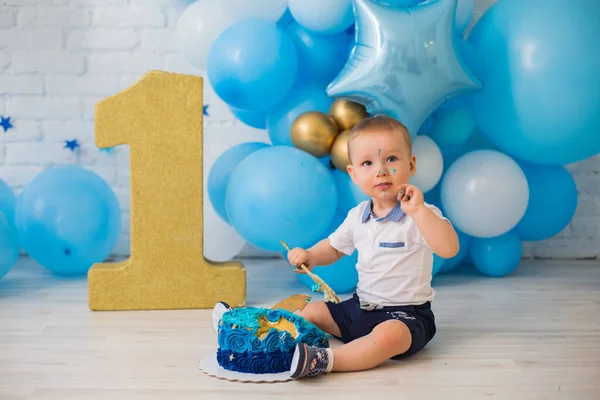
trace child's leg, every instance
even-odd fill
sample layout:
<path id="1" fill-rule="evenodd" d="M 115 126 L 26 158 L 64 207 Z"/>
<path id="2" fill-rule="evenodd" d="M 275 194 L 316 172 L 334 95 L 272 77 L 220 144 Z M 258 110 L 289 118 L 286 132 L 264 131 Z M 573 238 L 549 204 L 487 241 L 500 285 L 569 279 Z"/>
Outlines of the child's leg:
<path id="1" fill-rule="evenodd" d="M 396 355 L 404 353 L 411 347 L 412 336 L 407 326 L 402 322 L 395 320 L 388 320 L 376 326 L 371 333 L 335 349 L 311 347 L 302 342 L 298 344 L 293 356 L 290 369 L 290 377 L 295 378 L 317 375 L 334 371 L 358 371 L 373 368 Z"/>
<path id="2" fill-rule="evenodd" d="M 341 337 L 340 329 L 332 317 L 327 305 L 323 302 L 312 302 L 307 304 L 303 310 L 298 314 L 308 321 L 312 323 L 325 332 L 333 335 L 337 337 Z"/>
<path id="3" fill-rule="evenodd" d="M 373 368 L 381 364 L 392 357 L 405 352 L 409 349 L 412 340 L 411 333 L 407 326 L 403 323 L 397 320 L 388 320 L 377 325 L 370 334 L 357 339 L 333 350 L 333 371 L 358 371 Z"/>

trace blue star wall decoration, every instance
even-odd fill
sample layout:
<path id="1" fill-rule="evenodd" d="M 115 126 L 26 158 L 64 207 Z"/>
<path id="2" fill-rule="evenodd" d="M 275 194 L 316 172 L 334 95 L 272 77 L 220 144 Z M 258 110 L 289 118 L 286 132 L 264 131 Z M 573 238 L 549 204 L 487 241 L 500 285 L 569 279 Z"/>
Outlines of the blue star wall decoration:
<path id="1" fill-rule="evenodd" d="M 67 140 L 66 139 L 64 148 L 66 148 L 72 151 L 73 153 L 77 148 L 81 147 L 80 146 L 79 142 L 75 139 L 72 140 Z"/>
<path id="2" fill-rule="evenodd" d="M 2 127 L 5 133 L 7 130 L 12 128 L 14 127 L 11 122 L 11 117 L 8 117 L 0 116 L 0 127 Z"/>
<path id="3" fill-rule="evenodd" d="M 356 23 L 355 44 L 343 69 L 327 89 L 328 96 L 344 98 L 364 105 L 370 114 L 388 114 L 403 122 L 414 137 L 425 120 L 440 104 L 454 96 L 480 90 L 482 84 L 457 55 L 454 38 L 454 16 L 457 0 L 429 0 L 410 7 L 390 7 L 382 0 L 352 0 Z"/>
<path id="4" fill-rule="evenodd" d="M 205 116 L 209 116 L 208 109 L 209 105 L 204 105 L 203 108 L 203 115 Z"/>

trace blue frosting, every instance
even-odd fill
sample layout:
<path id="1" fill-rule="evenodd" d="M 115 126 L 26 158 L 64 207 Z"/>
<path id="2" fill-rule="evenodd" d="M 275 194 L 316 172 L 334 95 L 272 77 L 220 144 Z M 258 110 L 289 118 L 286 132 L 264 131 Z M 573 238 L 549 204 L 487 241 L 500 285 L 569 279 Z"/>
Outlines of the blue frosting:
<path id="1" fill-rule="evenodd" d="M 286 310 L 280 309 L 275 310 L 260 308 L 249 307 L 236 309 L 227 312 L 223 315 L 219 326 L 217 359 L 220 365 L 224 368 L 236 371 L 254 373 L 275 373 L 289 370 L 294 349 L 297 343 L 302 342 L 315 347 L 328 347 L 329 345 L 326 333 L 303 318 Z M 298 334 L 295 339 L 289 332 L 272 328 L 268 332 L 261 340 L 256 333 L 260 327 L 259 321 L 263 316 L 273 324 L 283 318 L 288 320 L 294 324 Z"/>
<path id="2" fill-rule="evenodd" d="M 278 373 L 290 370 L 291 362 L 293 356 L 293 352 L 283 352 L 278 350 L 274 352 L 264 353 L 266 352 L 250 352 L 238 353 L 227 350 L 218 349 L 217 354 L 217 358 L 219 365 L 226 369 L 239 372 L 259 374 L 270 373 Z"/>

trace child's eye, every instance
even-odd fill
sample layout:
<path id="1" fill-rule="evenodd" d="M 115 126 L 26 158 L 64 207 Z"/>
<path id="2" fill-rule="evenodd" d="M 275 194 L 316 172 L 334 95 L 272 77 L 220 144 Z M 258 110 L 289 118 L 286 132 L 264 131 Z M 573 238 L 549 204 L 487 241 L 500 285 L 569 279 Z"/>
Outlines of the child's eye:
<path id="1" fill-rule="evenodd" d="M 397 161 L 397 157 L 395 156 L 391 156 L 387 158 L 387 162 L 393 162 Z"/>
<path id="2" fill-rule="evenodd" d="M 361 164 L 364 166 L 368 166 L 372 165 L 372 162 L 370 161 L 365 161 Z"/>

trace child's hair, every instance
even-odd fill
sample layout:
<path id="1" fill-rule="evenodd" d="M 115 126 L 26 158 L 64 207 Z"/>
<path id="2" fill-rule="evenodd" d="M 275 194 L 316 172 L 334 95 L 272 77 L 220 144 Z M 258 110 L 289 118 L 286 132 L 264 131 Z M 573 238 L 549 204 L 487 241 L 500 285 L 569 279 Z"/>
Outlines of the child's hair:
<path id="1" fill-rule="evenodd" d="M 351 161 L 350 149 L 352 141 L 359 136 L 366 133 L 375 133 L 383 131 L 394 132 L 401 134 L 405 142 L 410 154 L 412 154 L 412 140 L 409 132 L 406 126 L 396 119 L 387 115 L 379 114 L 374 116 L 362 119 L 358 124 L 353 127 L 347 142 L 349 160 Z"/>

